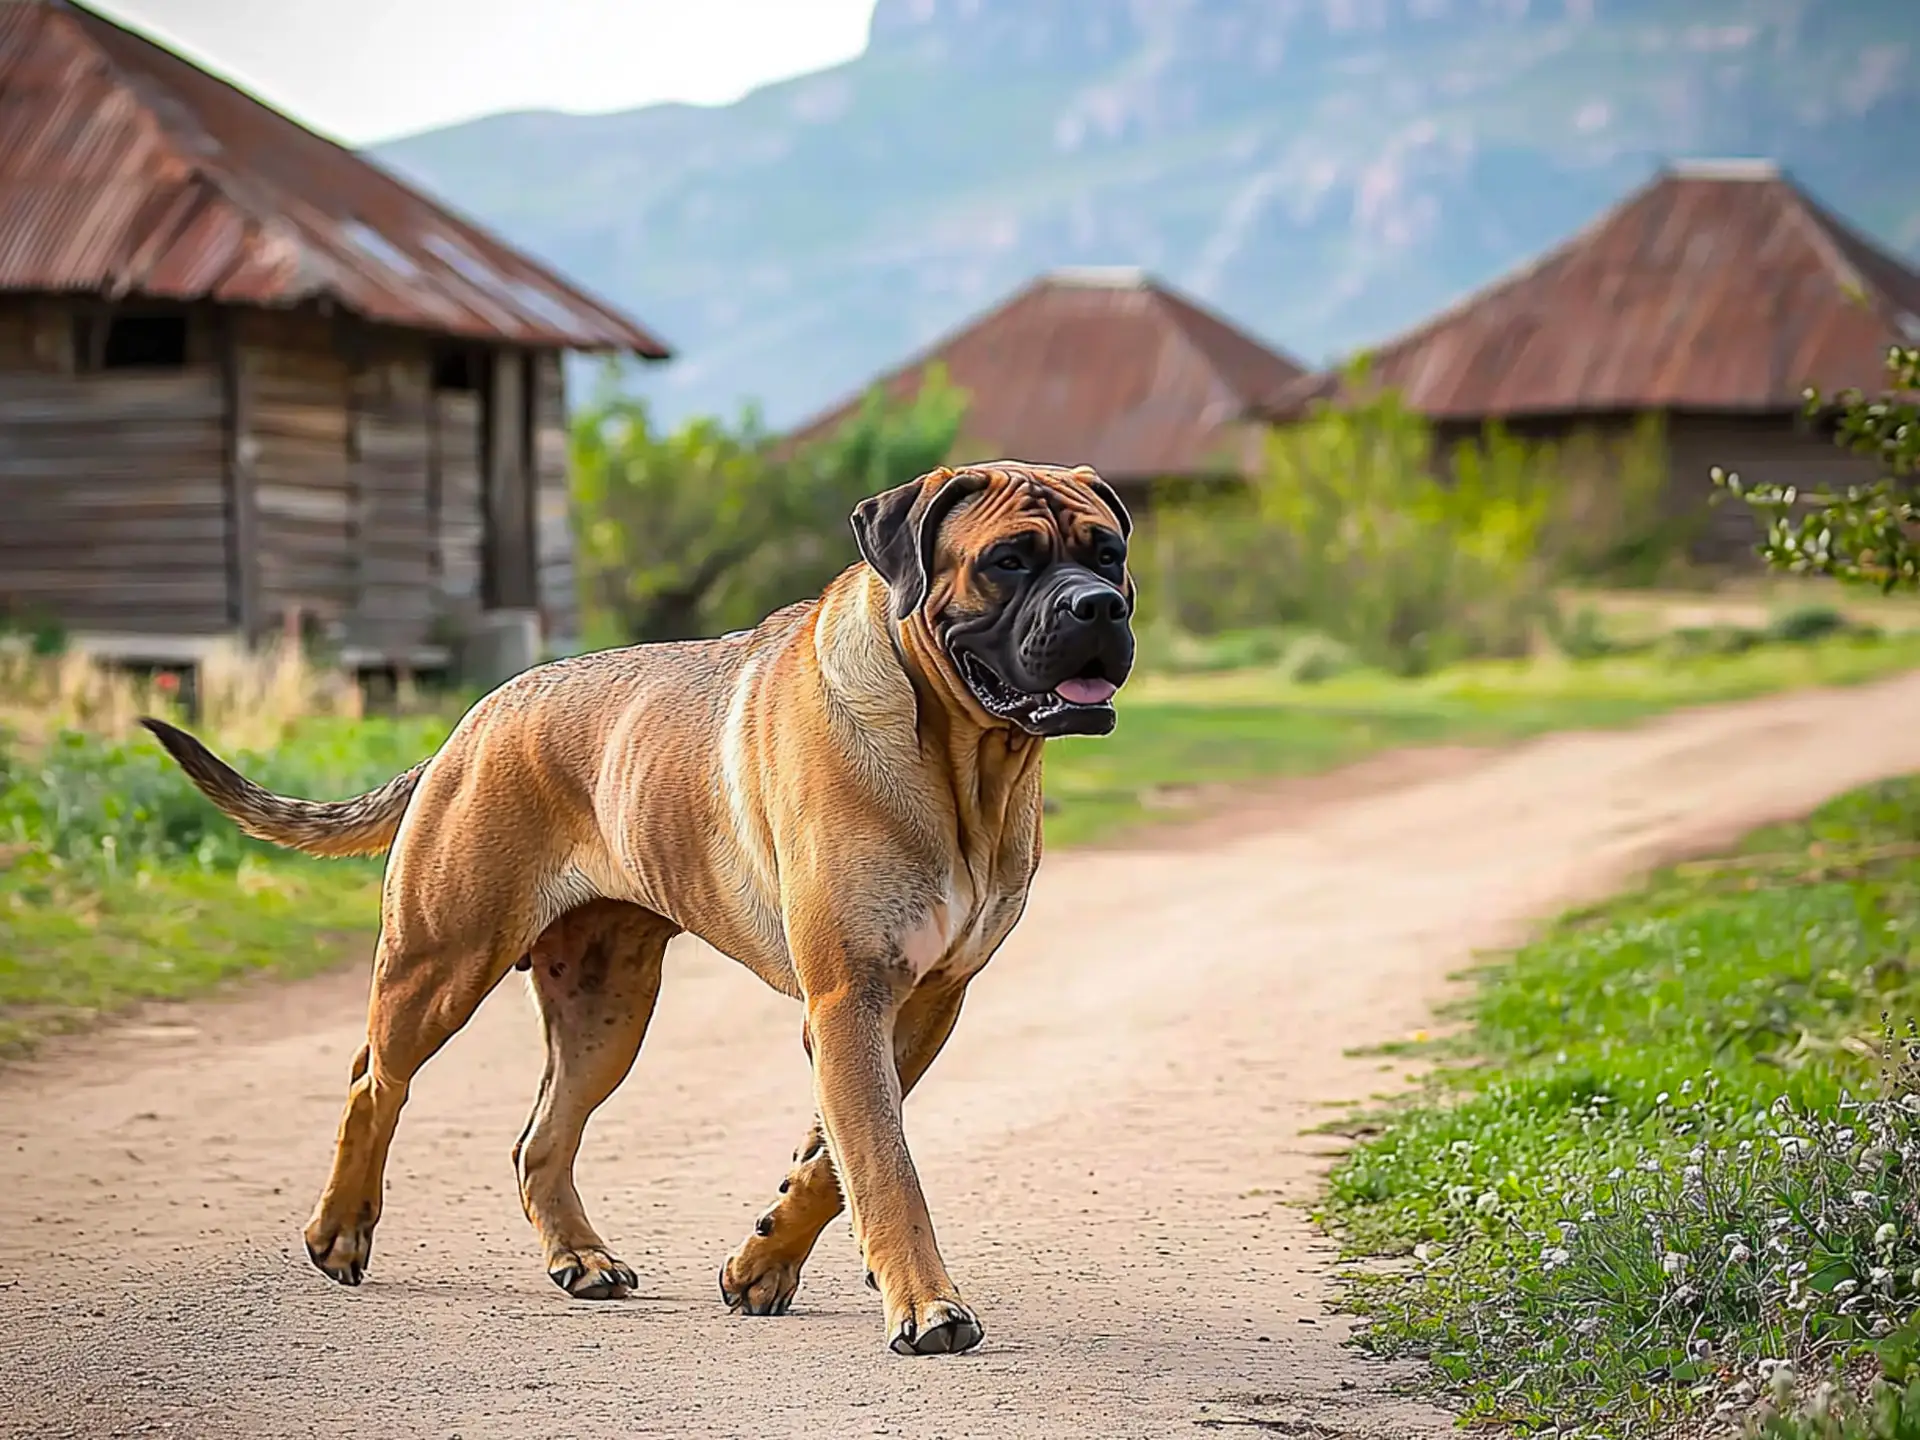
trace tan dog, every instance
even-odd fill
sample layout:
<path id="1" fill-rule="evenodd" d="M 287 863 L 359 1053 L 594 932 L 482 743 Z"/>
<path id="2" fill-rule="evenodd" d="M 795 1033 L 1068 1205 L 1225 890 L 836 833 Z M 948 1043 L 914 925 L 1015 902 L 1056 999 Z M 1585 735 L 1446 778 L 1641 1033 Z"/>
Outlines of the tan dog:
<path id="1" fill-rule="evenodd" d="M 389 848 L 365 1045 L 356 1057 L 330 1178 L 304 1231 L 312 1261 L 340 1283 L 360 1282 L 381 1211 L 385 1157 L 412 1079 L 516 963 L 529 968 L 549 1052 L 536 1104 L 514 1153 L 523 1203 L 555 1283 L 581 1299 L 623 1297 L 637 1282 L 587 1220 L 572 1174 L 585 1123 L 632 1067 L 651 1016 L 667 941 L 687 930 L 805 1004 L 803 1039 L 814 1070 L 817 1117 L 772 1205 L 719 1272 L 725 1302 L 752 1315 L 785 1313 L 817 1236 L 847 1202 L 871 1282 L 884 1298 L 890 1347 L 903 1354 L 966 1351 L 983 1333 L 944 1266 L 902 1130 L 901 1104 L 951 1033 L 967 986 L 1019 920 L 1041 852 L 1041 750 L 1045 737 L 1110 732 L 1113 694 L 1133 665 L 1127 512 L 1096 473 L 1003 462 L 936 472 L 861 503 L 852 520 L 863 558 L 814 601 L 780 610 L 752 631 L 716 640 L 636 646 L 543 664 L 504 684 L 474 706 L 435 755 L 367 796 L 332 804 L 286 799 L 256 787 L 177 728 L 146 722 L 198 787 L 249 834 L 317 855 L 373 854 Z"/>

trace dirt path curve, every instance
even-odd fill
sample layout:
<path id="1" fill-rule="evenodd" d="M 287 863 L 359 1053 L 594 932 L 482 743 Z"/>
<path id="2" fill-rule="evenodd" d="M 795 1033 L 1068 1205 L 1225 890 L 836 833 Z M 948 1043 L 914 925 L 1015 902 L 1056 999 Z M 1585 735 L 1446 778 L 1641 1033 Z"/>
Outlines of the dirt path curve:
<path id="1" fill-rule="evenodd" d="M 1338 1103 L 1398 1082 L 1343 1048 L 1412 1031 L 1474 948 L 1513 942 L 1531 918 L 1610 889 L 1647 864 L 1804 810 L 1844 787 L 1920 767 L 1920 675 L 1846 693 L 1806 693 L 1676 716 L 1627 732 L 1559 736 L 1500 753 L 1402 757 L 1285 791 L 1253 812 L 1133 849 L 1053 856 L 1016 935 L 975 987 L 956 1037 L 908 1108 L 909 1129 L 951 1267 L 983 1315 L 988 1341 L 970 1357 L 906 1361 L 888 1355 L 843 1222 L 828 1230 L 788 1319 L 731 1318 L 713 1293 L 715 1268 L 767 1200 L 809 1112 L 796 1009 L 696 944 L 671 957 L 660 1013 L 637 1070 L 590 1130 L 580 1174 L 591 1210 L 643 1279 L 639 1297 L 613 1305 L 570 1304 L 545 1278 L 514 1195 L 507 1155 L 538 1076 L 537 1035 L 516 979 L 421 1077 L 395 1146 L 390 1197 L 368 1284 L 344 1292 L 310 1270 L 297 1234 L 322 1176 L 365 997 L 360 973 L 272 989 L 62 1046 L 0 1076 L 0 1425 L 6 1435 L 500 1437 L 700 1436 L 1167 1437 L 1221 1430 L 1378 1440 L 1451 1434 L 1445 1416 L 1392 1394 L 1393 1375 L 1341 1345 L 1347 1327 L 1327 1312 L 1330 1254 L 1288 1200 L 1309 1196 L 1328 1144 L 1302 1134 Z"/>

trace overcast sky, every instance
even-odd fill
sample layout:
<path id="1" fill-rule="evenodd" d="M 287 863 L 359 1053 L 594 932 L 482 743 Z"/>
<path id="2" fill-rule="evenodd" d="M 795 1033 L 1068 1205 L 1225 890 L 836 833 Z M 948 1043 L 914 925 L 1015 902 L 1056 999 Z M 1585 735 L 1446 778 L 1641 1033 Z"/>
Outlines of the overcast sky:
<path id="1" fill-rule="evenodd" d="M 429 0 L 102 0 L 96 8 L 239 82 L 290 115 L 355 145 L 502 110 L 536 108 L 598 113 L 667 100 L 724 104 L 762 83 L 838 63 L 862 49 L 873 0 Z"/>

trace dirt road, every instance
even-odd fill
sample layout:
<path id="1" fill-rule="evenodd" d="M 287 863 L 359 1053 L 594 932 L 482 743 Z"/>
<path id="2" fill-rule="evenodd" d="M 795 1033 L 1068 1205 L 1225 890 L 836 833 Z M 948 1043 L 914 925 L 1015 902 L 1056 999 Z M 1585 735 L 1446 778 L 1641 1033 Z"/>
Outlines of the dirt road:
<path id="1" fill-rule="evenodd" d="M 591 1211 L 642 1279 L 638 1297 L 606 1305 L 569 1302 L 547 1279 L 518 1206 L 507 1156 L 538 1077 L 537 1034 L 515 976 L 419 1080 L 394 1149 L 389 1198 L 368 1283 L 342 1291 L 308 1267 L 298 1232 L 322 1178 L 365 998 L 359 971 L 184 1010 L 55 1049 L 0 1076 L 0 1430 L 9 1435 L 366 1436 L 1178 1436 L 1212 1429 L 1389 1440 L 1450 1434 L 1446 1417 L 1393 1394 L 1394 1375 L 1343 1347 L 1324 1246 L 1289 1201 L 1309 1196 L 1329 1142 L 1302 1134 L 1335 1104 L 1397 1084 L 1403 1072 L 1342 1053 L 1422 1026 L 1451 969 L 1562 904 L 1603 893 L 1654 860 L 1717 843 L 1860 782 L 1920 767 L 1920 675 L 1851 692 L 1803 694 L 1673 717 L 1630 732 L 1556 737 L 1503 753 L 1403 756 L 1281 791 L 1256 807 L 1138 848 L 1057 855 L 1047 861 L 1025 922 L 978 983 L 954 1040 L 908 1106 L 908 1126 L 950 1266 L 985 1321 L 987 1342 L 971 1356 L 907 1360 L 884 1353 L 877 1299 L 864 1289 L 844 1220 L 828 1230 L 787 1318 L 733 1318 L 714 1293 L 715 1269 L 767 1201 L 810 1111 L 797 1010 L 709 951 L 680 941 L 639 1067 L 591 1128 L 580 1174 Z"/>

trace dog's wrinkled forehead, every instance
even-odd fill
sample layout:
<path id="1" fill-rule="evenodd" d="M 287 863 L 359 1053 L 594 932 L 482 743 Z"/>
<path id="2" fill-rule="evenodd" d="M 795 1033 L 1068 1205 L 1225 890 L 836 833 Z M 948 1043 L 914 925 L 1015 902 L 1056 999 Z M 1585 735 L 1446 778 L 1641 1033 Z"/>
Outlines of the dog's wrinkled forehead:
<path id="1" fill-rule="evenodd" d="M 1090 527 L 1117 528 L 1124 532 L 1129 522 L 1122 511 L 1101 496 L 1107 488 L 1092 469 L 1039 466 L 1014 462 L 993 462 L 959 467 L 955 476 L 986 483 L 958 505 L 947 523 L 948 539 L 960 550 L 1023 530 L 1049 529 L 1065 540 Z"/>

